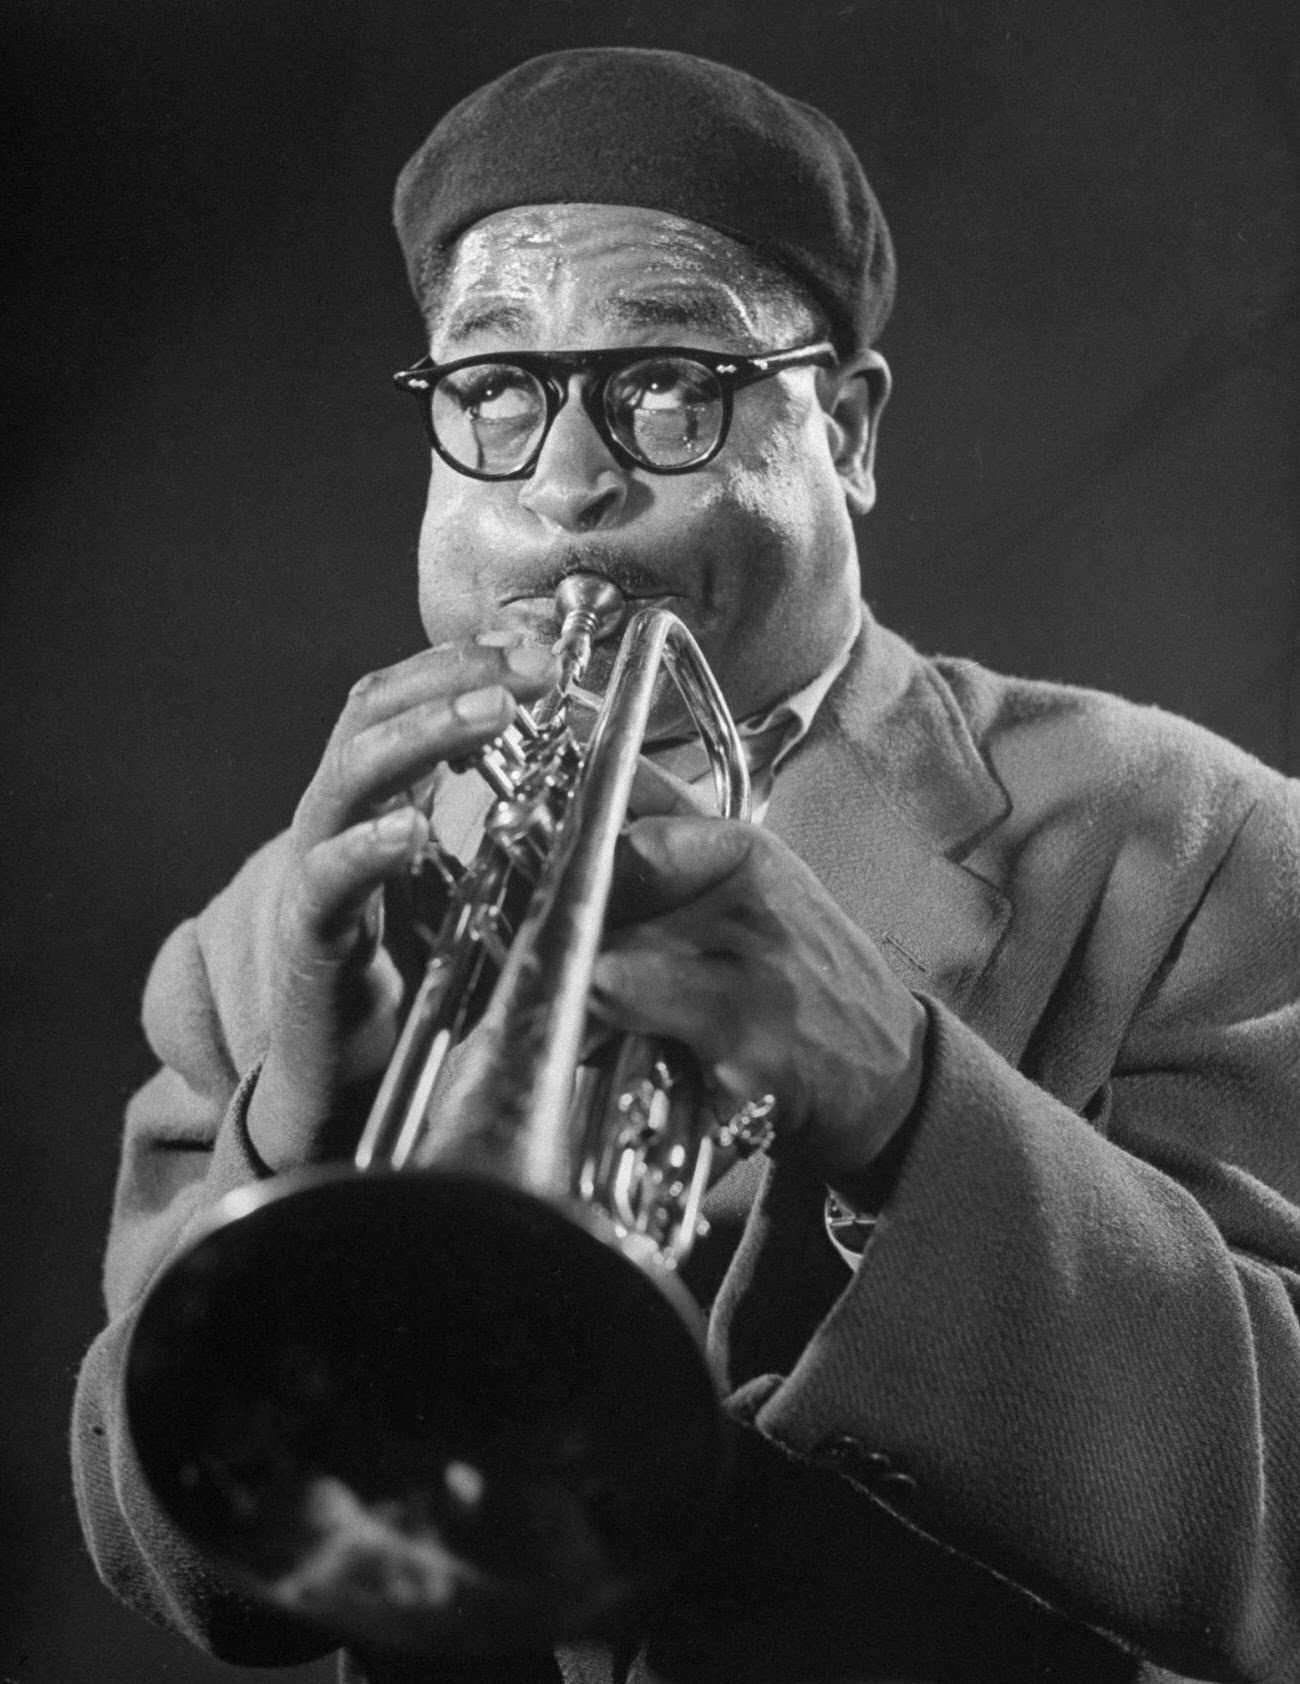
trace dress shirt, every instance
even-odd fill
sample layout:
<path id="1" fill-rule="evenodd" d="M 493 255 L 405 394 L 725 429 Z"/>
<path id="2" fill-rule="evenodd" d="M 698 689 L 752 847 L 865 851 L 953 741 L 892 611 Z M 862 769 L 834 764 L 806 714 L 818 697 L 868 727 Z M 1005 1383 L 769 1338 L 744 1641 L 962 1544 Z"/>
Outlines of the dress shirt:
<path id="1" fill-rule="evenodd" d="M 843 643 L 829 663 L 806 685 L 760 712 L 741 720 L 738 725 L 750 773 L 753 823 L 763 823 L 779 766 L 796 745 L 805 737 L 822 702 L 847 664 L 861 626 L 861 608 L 858 604 Z M 711 777 L 706 750 L 697 736 L 689 740 L 648 747 L 648 756 L 656 765 L 694 787 L 711 788 Z"/>

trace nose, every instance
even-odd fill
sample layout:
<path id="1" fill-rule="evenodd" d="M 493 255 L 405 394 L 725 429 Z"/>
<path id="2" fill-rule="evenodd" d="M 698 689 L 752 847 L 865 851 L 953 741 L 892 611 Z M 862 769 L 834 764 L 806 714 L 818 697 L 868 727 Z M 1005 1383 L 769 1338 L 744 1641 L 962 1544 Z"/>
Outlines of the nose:
<path id="1" fill-rule="evenodd" d="M 581 376 L 573 376 L 568 395 L 549 432 L 532 476 L 521 483 L 518 502 L 551 529 L 571 532 L 588 531 L 610 524 L 622 509 L 627 495 L 627 476 L 597 432 L 582 403 L 579 387 Z"/>

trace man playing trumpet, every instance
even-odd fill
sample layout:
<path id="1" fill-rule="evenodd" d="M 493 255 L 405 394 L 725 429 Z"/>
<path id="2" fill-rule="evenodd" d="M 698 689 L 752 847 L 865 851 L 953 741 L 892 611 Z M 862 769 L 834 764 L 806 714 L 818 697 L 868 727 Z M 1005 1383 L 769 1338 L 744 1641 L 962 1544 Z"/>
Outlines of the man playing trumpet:
<path id="1" fill-rule="evenodd" d="M 690 1046 L 718 1109 L 771 1117 L 772 1145 L 718 1182 L 692 1284 L 709 1308 L 708 1352 L 734 1434 L 733 1466 L 678 1590 L 632 1632 L 563 1645 L 556 1664 L 569 1681 L 1300 1677 L 1300 1167 L 1292 1139 L 1300 1081 L 1300 804 L 1295 786 L 1194 726 L 1099 695 L 999 678 L 966 661 L 927 661 L 865 614 L 851 516 L 869 511 L 888 368 L 874 347 L 894 290 L 890 238 L 859 163 L 829 120 L 734 71 L 675 54 L 591 49 L 530 61 L 445 116 L 398 181 L 397 228 L 429 333 L 429 358 L 408 374 L 434 449 L 420 552 L 420 605 L 431 648 L 356 684 L 291 827 L 162 950 L 146 998 L 146 1022 L 164 1067 L 133 1103 L 107 1268 L 111 1320 L 83 1369 L 74 1440 L 82 1515 L 100 1569 L 132 1602 L 231 1660 L 274 1663 L 326 1652 L 330 1637 L 249 1605 L 171 1528 L 142 1486 L 121 1418 L 122 1369 L 141 1292 L 225 1192 L 347 1153 L 396 1035 L 402 982 L 381 930 L 380 895 L 430 843 L 471 854 L 483 812 L 470 780 L 444 770 L 490 741 L 555 682 L 555 590 L 576 573 L 677 612 L 697 638 L 747 739 L 758 825 L 699 817 L 673 696 L 662 698 L 590 1006 L 599 1025 L 666 1036 Z M 549 1659 L 400 1661 L 379 1651 L 356 1662 L 371 1680 L 548 1676 Z M 393 798 L 434 780 L 432 810 Z"/>

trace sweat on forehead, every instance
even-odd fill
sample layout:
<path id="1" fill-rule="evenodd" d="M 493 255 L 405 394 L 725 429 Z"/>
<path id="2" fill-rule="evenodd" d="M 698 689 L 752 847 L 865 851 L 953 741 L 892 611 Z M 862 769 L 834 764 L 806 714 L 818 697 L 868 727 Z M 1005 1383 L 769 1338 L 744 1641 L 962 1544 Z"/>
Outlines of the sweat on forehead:
<path id="1" fill-rule="evenodd" d="M 759 254 L 714 229 L 668 213 L 627 206 L 561 204 L 512 207 L 481 220 L 462 235 L 422 302 L 431 337 L 447 352 L 477 333 L 494 331 L 525 336 L 578 302 L 586 319 L 613 332 L 661 328 L 707 331 L 749 348 L 770 342 L 773 334 L 809 335 L 821 330 L 821 316 L 802 287 Z"/>

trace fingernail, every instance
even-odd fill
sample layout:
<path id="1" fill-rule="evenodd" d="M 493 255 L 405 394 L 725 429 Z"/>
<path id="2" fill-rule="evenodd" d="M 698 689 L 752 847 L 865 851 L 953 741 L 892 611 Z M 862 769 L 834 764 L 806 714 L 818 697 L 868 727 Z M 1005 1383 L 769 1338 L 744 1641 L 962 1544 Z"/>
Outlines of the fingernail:
<path id="1" fill-rule="evenodd" d="M 385 844 L 405 840 L 410 833 L 416 817 L 414 809 L 408 806 L 402 806 L 383 814 L 373 821 L 376 837 Z"/>
<path id="2" fill-rule="evenodd" d="M 509 650 L 506 656 L 506 663 L 509 670 L 518 676 L 535 681 L 549 680 L 554 674 L 556 669 L 555 657 L 547 650 L 533 645 Z"/>
<path id="3" fill-rule="evenodd" d="M 453 703 L 453 713 L 463 723 L 472 727 L 479 727 L 499 722 L 506 716 L 508 703 L 507 693 L 498 685 L 462 693 Z"/>
<path id="4" fill-rule="evenodd" d="M 518 647 L 523 641 L 523 633 L 517 630 L 502 629 L 498 630 L 487 630 L 477 634 L 474 640 L 479 646 L 512 649 Z"/>

